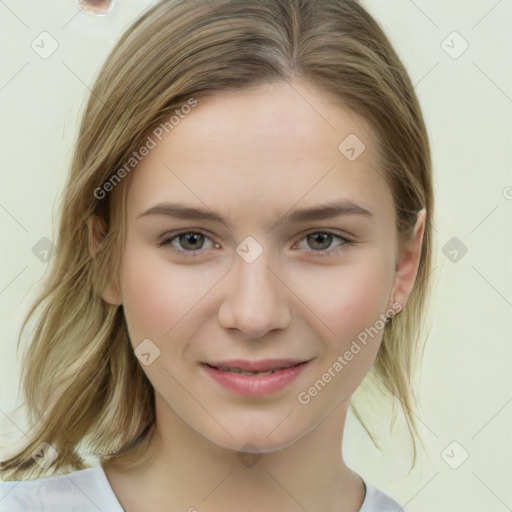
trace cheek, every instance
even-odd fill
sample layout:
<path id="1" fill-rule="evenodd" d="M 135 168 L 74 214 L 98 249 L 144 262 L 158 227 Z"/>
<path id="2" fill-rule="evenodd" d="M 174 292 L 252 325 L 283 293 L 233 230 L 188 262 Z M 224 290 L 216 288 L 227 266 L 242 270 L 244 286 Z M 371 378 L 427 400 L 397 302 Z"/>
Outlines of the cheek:
<path id="1" fill-rule="evenodd" d="M 194 267 L 178 266 L 167 261 L 153 251 L 127 247 L 121 270 L 121 282 L 123 307 L 130 334 L 134 345 L 146 338 L 162 341 L 169 336 L 179 328 L 178 324 L 199 301 L 202 295 L 197 277 L 186 271 Z"/>
<path id="2" fill-rule="evenodd" d="M 336 267 L 325 267 L 321 272 L 317 269 L 303 282 L 310 291 L 306 302 L 329 330 L 321 329 L 326 333 L 322 340 L 324 350 L 314 367 L 314 376 L 298 398 L 300 403 L 311 400 L 319 410 L 332 410 L 351 396 L 361 384 L 374 362 L 380 345 L 385 324 L 380 315 L 385 313 L 389 290 L 389 275 L 388 268 L 375 252 L 372 258 L 365 259 L 353 264 Z M 321 287 L 317 286 L 319 282 L 326 283 Z"/>
<path id="3" fill-rule="evenodd" d="M 323 267 L 318 267 L 310 273 L 303 274 L 300 279 L 302 292 L 300 296 L 305 297 L 304 301 L 327 328 L 326 333 L 329 338 L 338 340 L 337 343 L 352 339 L 367 327 L 374 325 L 380 314 L 385 312 L 388 296 L 388 284 L 389 278 L 384 267 L 377 258 L 366 258 L 357 264 Z"/>

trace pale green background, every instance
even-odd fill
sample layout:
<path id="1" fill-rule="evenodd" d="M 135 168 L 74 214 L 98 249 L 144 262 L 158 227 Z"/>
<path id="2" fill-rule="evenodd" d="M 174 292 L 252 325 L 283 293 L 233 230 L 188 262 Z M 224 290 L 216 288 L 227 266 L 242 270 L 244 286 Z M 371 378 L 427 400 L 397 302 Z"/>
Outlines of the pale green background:
<path id="1" fill-rule="evenodd" d="M 438 249 L 433 277 L 437 285 L 432 310 L 433 325 L 428 338 L 419 393 L 422 407 L 418 415 L 427 452 L 421 456 L 418 468 L 408 475 L 407 452 L 399 448 L 408 439 L 400 432 L 384 443 L 384 452 L 378 453 L 354 421 L 348 423 L 345 447 L 348 462 L 364 476 L 407 507 L 410 512 L 497 512 L 512 510 L 512 382 L 511 375 L 512 261 L 512 175 L 511 171 L 512 111 L 512 1 L 373 0 L 364 2 L 384 28 L 407 66 L 423 108 L 432 144 L 435 168 L 436 218 Z M 0 78 L 1 144 L 0 220 L 3 237 L 0 280 L 1 346 L 0 442 L 2 458 L 12 449 L 13 442 L 23 440 L 24 420 L 10 411 L 17 403 L 19 368 L 15 347 L 21 320 L 27 309 L 37 280 L 43 275 L 46 265 L 34 256 L 31 248 L 43 237 L 53 238 L 52 219 L 68 168 L 84 98 L 108 52 L 126 27 L 153 2 L 119 0 L 112 13 L 102 18 L 81 12 L 74 1 L 55 0 L 35 1 L 0 0 L 2 62 Z M 59 42 L 58 50 L 44 60 L 31 49 L 31 42 L 44 30 Z M 440 43 L 455 30 L 470 44 L 467 52 L 452 60 Z M 469 458 L 457 469 L 450 468 L 440 454 L 454 440 L 469 453 Z M 454 236 L 468 246 L 468 253 L 455 264 L 440 249 Z M 379 417 L 380 433 L 385 439 L 387 418 Z"/>

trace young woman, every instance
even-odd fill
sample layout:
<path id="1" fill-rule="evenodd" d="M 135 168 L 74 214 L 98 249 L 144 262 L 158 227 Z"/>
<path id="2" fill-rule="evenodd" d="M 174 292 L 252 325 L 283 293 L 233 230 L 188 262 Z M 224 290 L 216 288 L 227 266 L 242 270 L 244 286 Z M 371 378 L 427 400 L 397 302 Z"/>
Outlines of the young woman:
<path id="1" fill-rule="evenodd" d="M 2 463 L 1 510 L 88 511 L 308 511 L 369 512 L 398 510 L 402 507 L 345 464 L 342 452 L 343 431 L 352 396 L 368 374 L 401 404 L 413 438 L 415 433 L 410 382 L 430 283 L 433 201 L 430 150 L 422 114 L 407 73 L 380 27 L 359 3 L 351 0 L 188 0 L 159 2 L 131 26 L 116 45 L 99 75 L 85 111 L 63 203 L 57 253 L 45 289 L 29 315 L 41 314 L 23 363 L 23 389 L 32 427 L 29 444 Z M 98 463 L 88 464 L 87 455 L 93 455 Z"/>

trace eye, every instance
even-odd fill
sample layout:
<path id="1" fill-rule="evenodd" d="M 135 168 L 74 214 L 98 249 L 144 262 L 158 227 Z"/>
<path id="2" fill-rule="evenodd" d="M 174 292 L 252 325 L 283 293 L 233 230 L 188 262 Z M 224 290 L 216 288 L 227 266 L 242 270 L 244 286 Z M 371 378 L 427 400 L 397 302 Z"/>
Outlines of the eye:
<path id="1" fill-rule="evenodd" d="M 308 234 L 299 241 L 306 241 L 309 247 L 313 247 L 313 252 L 315 256 L 328 256 L 332 254 L 336 254 L 347 249 L 349 245 L 353 243 L 351 240 L 329 231 L 316 231 Z M 335 249 L 329 249 L 334 239 L 338 239 L 342 242 L 333 248 Z M 295 249 L 298 244 L 297 242 L 294 246 Z"/>
<path id="2" fill-rule="evenodd" d="M 183 231 L 178 233 L 172 233 L 157 244 L 160 247 L 171 246 L 173 251 L 180 255 L 189 256 L 193 257 L 202 255 L 209 247 L 204 247 L 206 239 L 211 242 L 210 248 L 214 247 L 219 248 L 220 244 L 213 242 L 209 236 L 201 231 Z M 311 251 L 315 256 L 327 256 L 337 254 L 343 250 L 347 250 L 352 241 L 335 233 L 328 231 L 316 231 L 308 234 L 300 239 L 293 245 L 293 249 L 298 248 L 300 242 L 305 241 L 312 250 Z M 333 248 L 330 248 L 335 238 L 341 242 Z"/>
<path id="3" fill-rule="evenodd" d="M 156 245 L 160 247 L 171 245 L 174 251 L 180 255 L 189 256 L 197 256 L 202 254 L 206 249 L 202 248 L 206 239 L 211 240 L 206 234 L 200 231 L 184 231 L 173 235 L 164 239 Z M 178 243 L 183 249 L 176 248 Z M 219 247 L 219 244 L 214 243 L 214 247 Z"/>

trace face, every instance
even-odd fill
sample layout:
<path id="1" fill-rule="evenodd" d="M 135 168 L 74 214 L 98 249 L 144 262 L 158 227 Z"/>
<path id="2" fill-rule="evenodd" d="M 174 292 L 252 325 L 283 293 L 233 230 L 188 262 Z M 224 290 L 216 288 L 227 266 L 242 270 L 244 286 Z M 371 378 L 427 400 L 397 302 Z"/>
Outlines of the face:
<path id="1" fill-rule="evenodd" d="M 167 420 L 177 422 L 221 446 L 237 450 L 252 442 L 262 453 L 290 445 L 315 428 L 340 404 L 349 400 L 373 364 L 383 335 L 385 314 L 395 313 L 404 306 L 415 278 L 419 245 L 402 257 L 398 249 L 391 192 L 380 175 L 375 149 L 377 140 L 363 120 L 304 83 L 293 86 L 275 85 L 234 93 L 223 93 L 200 103 L 182 120 L 149 152 L 129 178 L 126 217 L 126 242 L 122 259 L 119 288 L 113 286 L 104 293 L 106 301 L 123 305 L 132 345 L 141 359 L 141 366 L 156 391 L 157 423 Z M 345 206 L 337 211 L 311 213 L 327 205 Z M 182 208 L 202 209 L 209 218 L 188 212 Z"/>

